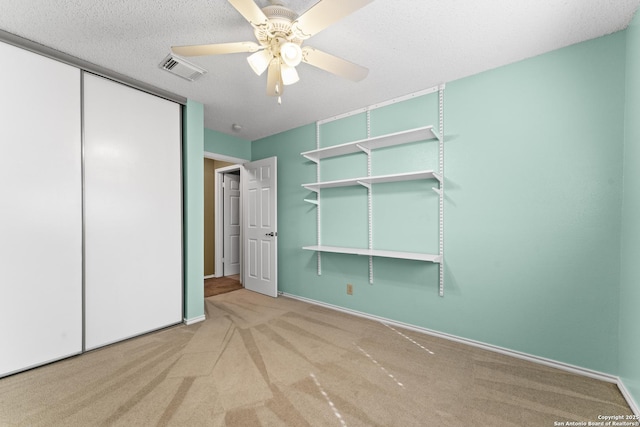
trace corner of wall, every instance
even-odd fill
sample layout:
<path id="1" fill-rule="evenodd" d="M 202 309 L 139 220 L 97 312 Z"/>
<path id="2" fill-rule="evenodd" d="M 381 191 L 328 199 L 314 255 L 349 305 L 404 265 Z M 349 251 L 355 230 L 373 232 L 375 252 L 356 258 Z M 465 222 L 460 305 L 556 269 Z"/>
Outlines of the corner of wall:
<path id="1" fill-rule="evenodd" d="M 196 319 L 204 316 L 204 289 L 203 285 L 204 255 L 204 202 L 203 197 L 204 169 L 203 165 L 204 141 L 204 105 L 189 99 L 183 110 L 183 193 L 184 205 L 183 209 L 184 237 L 184 319 Z"/>
<path id="2" fill-rule="evenodd" d="M 640 312 L 637 308 L 640 304 L 640 267 L 637 262 L 640 251 L 640 197 L 640 137 L 640 126 L 637 121 L 640 107 L 640 14 L 637 10 L 626 31 L 626 50 L 624 130 L 622 211 L 620 286 L 619 315 L 619 338 L 618 361 L 621 390 L 638 416 L 640 408 L 640 365 L 637 360 L 640 349 Z"/>
<path id="3" fill-rule="evenodd" d="M 246 140 L 235 136 L 225 134 L 211 129 L 205 128 L 204 131 L 204 151 L 221 155 L 233 158 L 251 160 L 251 141 Z"/>

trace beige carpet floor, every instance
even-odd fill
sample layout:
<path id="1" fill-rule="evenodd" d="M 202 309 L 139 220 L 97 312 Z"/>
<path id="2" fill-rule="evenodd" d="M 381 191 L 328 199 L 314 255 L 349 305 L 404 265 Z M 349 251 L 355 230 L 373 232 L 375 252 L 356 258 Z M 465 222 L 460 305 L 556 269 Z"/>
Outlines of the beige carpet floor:
<path id="1" fill-rule="evenodd" d="M 565 421 L 598 421 L 598 415 L 632 414 L 616 386 L 532 363 L 315 306 L 284 297 L 273 299 L 243 289 L 206 299 L 207 321 L 189 326 L 177 326 L 0 380 L 0 426 L 435 426 L 553 426 Z"/>

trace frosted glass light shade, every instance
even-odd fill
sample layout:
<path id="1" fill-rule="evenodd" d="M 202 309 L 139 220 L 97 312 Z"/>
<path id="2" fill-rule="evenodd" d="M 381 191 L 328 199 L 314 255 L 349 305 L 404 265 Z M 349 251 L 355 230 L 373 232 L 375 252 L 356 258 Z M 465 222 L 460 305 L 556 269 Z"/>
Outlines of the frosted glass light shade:
<path id="1" fill-rule="evenodd" d="M 269 50 L 264 49 L 254 53 L 247 58 L 249 64 L 253 70 L 257 75 L 261 75 L 268 67 L 270 63 L 273 58 L 273 56 Z"/>
<path id="2" fill-rule="evenodd" d="M 280 50 L 280 55 L 284 63 L 285 64 L 291 67 L 295 67 L 301 62 L 302 58 L 302 52 L 300 46 L 294 43 L 286 42 L 281 45 Z"/>
<path id="3" fill-rule="evenodd" d="M 281 73 L 282 81 L 284 85 L 290 85 L 295 83 L 299 81 L 299 76 L 295 67 L 287 65 L 286 63 L 281 63 Z"/>

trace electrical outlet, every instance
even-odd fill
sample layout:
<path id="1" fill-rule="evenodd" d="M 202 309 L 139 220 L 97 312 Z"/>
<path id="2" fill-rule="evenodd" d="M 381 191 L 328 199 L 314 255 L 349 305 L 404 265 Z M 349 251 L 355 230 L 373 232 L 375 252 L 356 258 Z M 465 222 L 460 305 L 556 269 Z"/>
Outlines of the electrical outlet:
<path id="1" fill-rule="evenodd" d="M 349 283 L 347 285 L 347 294 L 349 295 L 353 295 L 353 285 Z"/>

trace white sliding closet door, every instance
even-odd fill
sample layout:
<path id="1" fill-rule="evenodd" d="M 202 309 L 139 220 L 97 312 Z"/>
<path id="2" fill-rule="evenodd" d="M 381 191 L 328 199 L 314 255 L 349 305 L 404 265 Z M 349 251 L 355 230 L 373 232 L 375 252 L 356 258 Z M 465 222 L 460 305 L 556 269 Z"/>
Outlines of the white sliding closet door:
<path id="1" fill-rule="evenodd" d="M 0 377 L 18 371 L 82 352 L 82 262 L 80 76 L 78 69 L 0 42 L 0 57 L 6 66 L 0 67 Z"/>
<path id="2" fill-rule="evenodd" d="M 91 349 L 174 324 L 182 321 L 182 288 L 181 123 L 179 105 L 108 80 L 84 73 L 85 195 L 85 347 Z"/>

